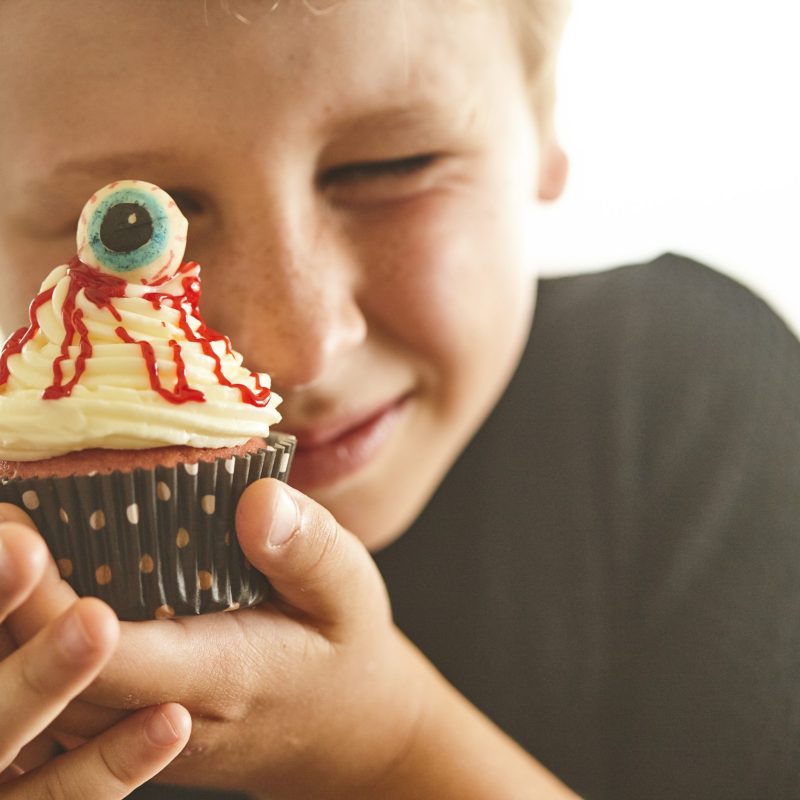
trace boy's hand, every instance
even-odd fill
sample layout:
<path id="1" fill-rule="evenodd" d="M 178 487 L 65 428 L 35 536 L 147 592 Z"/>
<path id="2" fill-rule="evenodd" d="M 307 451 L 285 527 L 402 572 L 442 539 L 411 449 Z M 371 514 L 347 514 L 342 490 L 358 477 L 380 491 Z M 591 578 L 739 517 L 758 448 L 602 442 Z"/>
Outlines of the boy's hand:
<path id="1" fill-rule="evenodd" d="M 140 711 L 68 754 L 53 759 L 27 774 L 22 766 L 31 767 L 20 755 L 69 702 L 91 682 L 110 657 L 118 638 L 118 623 L 112 611 L 97 599 L 86 599 L 74 601 L 24 645 L 0 657 L 0 800 L 10 800 L 34 797 L 104 799 L 125 797 L 174 758 L 189 737 L 190 721 L 186 710 L 174 705 Z M 47 552 L 42 540 L 24 525 L 0 522 L 0 623 L 28 597 L 41 580 L 47 564 Z"/>
<path id="2" fill-rule="evenodd" d="M 250 561 L 269 578 L 275 592 L 268 603 L 253 609 L 166 621 L 123 623 L 119 649 L 96 683 L 61 716 L 54 727 L 68 746 L 107 727 L 126 709 L 175 701 L 187 706 L 194 719 L 192 738 L 182 758 L 162 774 L 170 782 L 262 792 L 279 797 L 353 797 L 377 784 L 410 747 L 432 672 L 392 624 L 388 599 L 380 574 L 364 546 L 314 501 L 274 480 L 267 479 L 248 487 L 237 509 L 237 528 L 241 544 Z M 70 588 L 51 571 L 48 581 L 12 619 L 10 627 L 18 641 L 26 640 L 75 597 Z"/>

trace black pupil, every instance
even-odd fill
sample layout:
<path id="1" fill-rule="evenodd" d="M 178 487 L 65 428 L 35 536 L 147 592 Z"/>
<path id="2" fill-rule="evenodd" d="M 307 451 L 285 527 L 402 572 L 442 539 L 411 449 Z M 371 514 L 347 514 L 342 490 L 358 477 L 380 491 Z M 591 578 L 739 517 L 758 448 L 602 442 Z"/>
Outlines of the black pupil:
<path id="1" fill-rule="evenodd" d="M 131 252 L 141 247 L 151 240 L 153 232 L 153 224 L 151 216 L 145 208 L 134 203 L 120 203 L 108 209 L 101 224 L 100 231 L 100 238 L 105 247 L 114 252 Z"/>

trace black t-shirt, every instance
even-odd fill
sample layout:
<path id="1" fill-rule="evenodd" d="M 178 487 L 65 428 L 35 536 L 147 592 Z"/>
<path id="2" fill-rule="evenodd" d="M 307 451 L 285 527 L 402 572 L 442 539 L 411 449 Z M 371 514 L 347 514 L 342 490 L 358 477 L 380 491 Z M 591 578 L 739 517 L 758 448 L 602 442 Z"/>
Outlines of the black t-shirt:
<path id="1" fill-rule="evenodd" d="M 800 343 L 765 304 L 735 282 L 688 259 L 668 254 L 651 263 L 588 275 L 541 280 L 531 340 L 507 392 L 409 532 L 375 557 L 388 584 L 397 623 L 460 691 L 578 793 L 590 800 L 763 800 L 800 798 Z M 146 789 L 136 797 L 224 797 L 219 793 L 205 794 Z"/>

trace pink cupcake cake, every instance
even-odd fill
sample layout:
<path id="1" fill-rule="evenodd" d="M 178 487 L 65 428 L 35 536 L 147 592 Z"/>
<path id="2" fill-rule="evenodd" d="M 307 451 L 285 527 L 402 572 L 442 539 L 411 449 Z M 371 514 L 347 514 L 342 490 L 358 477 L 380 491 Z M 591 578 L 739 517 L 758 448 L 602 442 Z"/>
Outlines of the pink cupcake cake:
<path id="1" fill-rule="evenodd" d="M 124 619 L 158 618 L 244 607 L 261 601 L 267 589 L 266 580 L 248 564 L 239 548 L 233 524 L 236 503 L 247 484 L 267 475 L 287 479 L 295 439 L 269 430 L 280 418 L 268 375 L 248 371 L 227 337 L 207 326 L 200 315 L 200 266 L 183 260 L 188 224 L 173 200 L 157 186 L 140 181 L 119 181 L 102 188 L 85 204 L 78 226 L 76 257 L 51 271 L 30 306 L 30 324 L 11 334 L 0 353 L 0 501 L 18 503 L 35 519 L 66 578 L 80 594 L 102 597 Z"/>

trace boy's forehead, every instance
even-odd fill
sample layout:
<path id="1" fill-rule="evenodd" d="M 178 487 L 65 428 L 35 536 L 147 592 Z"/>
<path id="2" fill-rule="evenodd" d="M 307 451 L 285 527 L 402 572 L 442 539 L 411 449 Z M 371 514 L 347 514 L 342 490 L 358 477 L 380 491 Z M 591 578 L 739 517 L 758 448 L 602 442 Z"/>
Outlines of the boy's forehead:
<path id="1" fill-rule="evenodd" d="M 313 116 L 318 131 L 358 118 L 376 129 L 396 130 L 431 119 L 437 111 L 470 117 L 476 86 L 492 79 L 486 56 L 488 4 L 446 0 L 346 0 L 326 15 L 311 15 L 300 2 L 280 3 L 274 12 L 260 14 L 249 25 L 222 11 L 213 0 L 187 3 L 182 0 L 140 0 L 135 5 L 121 0 L 37 0 L 4 0 L 0 7 L 0 100 L 5 106 L 11 97 L 19 111 L 0 134 L 0 159 L 6 159 L 2 139 L 15 140 L 21 160 L 29 165 L 54 162 L 63 146 L 68 148 L 62 159 L 92 157 L 96 136 L 145 150 L 161 150 L 167 126 L 176 141 L 191 143 L 211 131 L 220 138 L 247 119 L 255 132 L 278 125 L 282 137 L 310 129 Z"/>
<path id="2" fill-rule="evenodd" d="M 490 33 L 485 24 L 488 5 L 468 0 L 341 0 L 326 14 L 312 14 L 305 3 L 261 1 L 246 6 L 263 9 L 253 23 L 241 22 L 247 17 L 224 11 L 234 6 L 233 0 L 218 4 L 220 0 L 139 0 L 134 5 L 124 0 L 38 0 L 35 5 L 22 0 L 5 0 L 0 6 L 0 51 L 6 52 L 3 74 L 48 73 L 57 89 L 75 83 L 89 93 L 93 85 L 118 80 L 127 88 L 148 88 L 152 93 L 175 85 L 175 78 L 183 79 L 177 88 L 196 92 L 219 76 L 243 80 L 255 70 L 253 78 L 313 93 L 322 80 L 335 74 L 342 93 L 356 85 L 376 86 L 381 79 L 398 77 L 411 86 L 416 79 L 435 78 L 431 68 L 456 58 L 478 65 L 486 56 L 471 45 L 486 40 Z"/>

